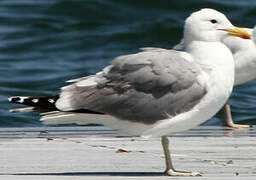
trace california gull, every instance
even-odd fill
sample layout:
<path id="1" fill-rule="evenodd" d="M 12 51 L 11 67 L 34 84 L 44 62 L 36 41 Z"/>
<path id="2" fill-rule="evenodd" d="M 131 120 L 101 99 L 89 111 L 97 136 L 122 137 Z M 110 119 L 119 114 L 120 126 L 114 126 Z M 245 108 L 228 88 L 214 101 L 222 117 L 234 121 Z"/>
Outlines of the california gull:
<path id="1" fill-rule="evenodd" d="M 231 51 L 233 55 L 235 62 L 235 79 L 234 86 L 237 86 L 246 83 L 251 80 L 256 79 L 256 48 L 253 42 L 253 40 L 249 39 L 243 39 L 232 36 L 231 36 L 224 38 L 223 42 Z M 251 126 L 247 125 L 237 124 L 234 123 L 232 118 L 230 105 L 227 102 L 223 108 L 223 115 L 222 119 L 224 123 L 230 127 L 237 128 L 247 128 Z M 247 31 L 251 34 L 253 29 L 247 28 L 242 28 Z"/>
<path id="2" fill-rule="evenodd" d="M 193 13 L 186 19 L 184 29 L 184 51 L 179 51 L 156 48 L 143 48 L 141 52 L 117 57 L 112 61 L 110 65 L 97 74 L 69 81 L 71 84 L 62 88 L 60 95 L 48 97 L 24 97 L 18 96 L 9 98 L 10 102 L 32 106 L 33 107 L 18 109 L 22 111 L 37 111 L 41 112 L 43 122 L 49 124 L 59 124 L 74 123 L 81 124 L 96 123 L 103 124 L 131 135 L 149 137 L 161 137 L 166 163 L 166 174 L 176 176 L 194 176 L 201 175 L 197 172 L 186 172 L 176 171 L 172 164 L 169 149 L 168 134 L 187 130 L 196 126 L 209 119 L 224 105 L 231 93 L 234 81 L 234 62 L 230 50 L 220 41 L 224 38 L 231 35 L 235 32 L 234 36 L 245 37 L 245 33 L 232 25 L 225 15 L 212 9 L 203 9 Z"/>

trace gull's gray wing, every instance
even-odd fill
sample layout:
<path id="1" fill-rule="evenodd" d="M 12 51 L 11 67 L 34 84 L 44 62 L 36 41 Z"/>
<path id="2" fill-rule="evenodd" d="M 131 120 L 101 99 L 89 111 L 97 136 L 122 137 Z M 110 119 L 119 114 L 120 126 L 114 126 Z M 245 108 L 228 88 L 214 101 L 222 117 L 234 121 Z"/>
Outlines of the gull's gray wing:
<path id="1" fill-rule="evenodd" d="M 109 114 L 121 119 L 133 121 L 139 121 L 146 124 L 154 123 L 159 120 L 174 116 L 183 112 L 189 111 L 193 107 L 201 100 L 206 93 L 206 87 L 198 82 L 198 77 L 201 73 L 200 69 L 192 62 L 185 59 L 180 52 L 172 50 L 159 49 L 152 50 L 148 49 L 142 52 L 118 57 L 112 61 L 111 65 L 107 67 L 101 72 L 94 75 L 75 80 L 75 83 L 62 88 L 62 92 L 56 104 L 57 108 L 63 111 L 73 111 L 85 109 L 91 111 Z"/>

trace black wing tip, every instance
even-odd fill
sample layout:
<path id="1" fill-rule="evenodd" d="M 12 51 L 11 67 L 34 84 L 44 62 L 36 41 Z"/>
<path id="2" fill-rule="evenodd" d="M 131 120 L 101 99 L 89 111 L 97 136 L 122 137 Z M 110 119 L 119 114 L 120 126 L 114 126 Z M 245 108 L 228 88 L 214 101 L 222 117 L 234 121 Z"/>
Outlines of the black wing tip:
<path id="1" fill-rule="evenodd" d="M 14 97 L 10 97 L 9 96 L 8 101 L 12 103 L 17 103 L 21 104 L 25 101 L 24 100 L 29 98 L 30 97 L 22 96 L 12 96 Z"/>
<path id="2" fill-rule="evenodd" d="M 39 103 L 40 97 L 36 97 L 22 96 L 15 96 L 8 98 L 9 102 L 14 103 L 22 104 L 26 105 L 31 106 L 35 105 Z"/>
<path id="3" fill-rule="evenodd" d="M 45 112 L 50 111 L 57 110 L 55 104 L 59 96 L 58 95 L 56 96 L 33 96 L 16 96 L 10 97 L 8 98 L 9 102 L 34 107 L 33 110 L 36 110 L 40 112 Z"/>
<path id="4" fill-rule="evenodd" d="M 40 96 L 36 97 L 24 96 L 14 96 L 8 98 L 9 102 L 13 103 L 22 104 L 27 106 L 31 106 L 32 107 L 25 108 L 21 108 L 11 109 L 10 112 L 29 112 L 33 111 L 46 112 L 50 112 L 55 111 L 59 112 L 55 105 L 56 102 L 59 97 L 60 96 L 44 96 L 46 97 Z M 73 113 L 77 113 L 96 114 L 105 114 L 105 113 L 94 111 L 86 109 L 78 109 L 73 111 L 68 111 L 66 112 Z"/>

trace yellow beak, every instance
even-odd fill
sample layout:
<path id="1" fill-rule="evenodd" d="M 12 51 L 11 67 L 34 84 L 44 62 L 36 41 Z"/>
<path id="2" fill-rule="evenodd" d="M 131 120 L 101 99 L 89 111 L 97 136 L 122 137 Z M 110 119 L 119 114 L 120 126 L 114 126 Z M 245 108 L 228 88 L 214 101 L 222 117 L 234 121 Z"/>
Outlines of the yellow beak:
<path id="1" fill-rule="evenodd" d="M 218 29 L 220 30 L 228 32 L 228 34 L 232 36 L 236 36 L 244 39 L 251 39 L 251 34 L 247 31 L 243 29 L 238 27 L 234 27 L 234 29 Z"/>

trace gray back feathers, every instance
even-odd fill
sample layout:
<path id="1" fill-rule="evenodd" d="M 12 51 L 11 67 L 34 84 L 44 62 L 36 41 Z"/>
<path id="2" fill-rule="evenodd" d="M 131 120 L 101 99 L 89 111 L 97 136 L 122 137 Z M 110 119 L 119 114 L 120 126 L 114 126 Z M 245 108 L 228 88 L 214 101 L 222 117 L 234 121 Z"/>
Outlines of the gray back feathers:
<path id="1" fill-rule="evenodd" d="M 63 88 L 60 98 L 57 102 L 57 107 L 61 110 L 67 111 L 68 110 L 87 109 L 98 112 L 109 114 L 120 119 L 150 124 L 162 119 L 165 119 L 190 110 L 199 102 L 206 93 L 206 89 L 199 84 L 197 80 L 200 71 L 196 65 L 183 58 L 178 51 L 159 49 L 147 48 L 142 52 L 118 57 L 112 61 L 111 65 L 106 68 L 100 73 L 84 78 L 78 79 L 75 83 Z"/>

